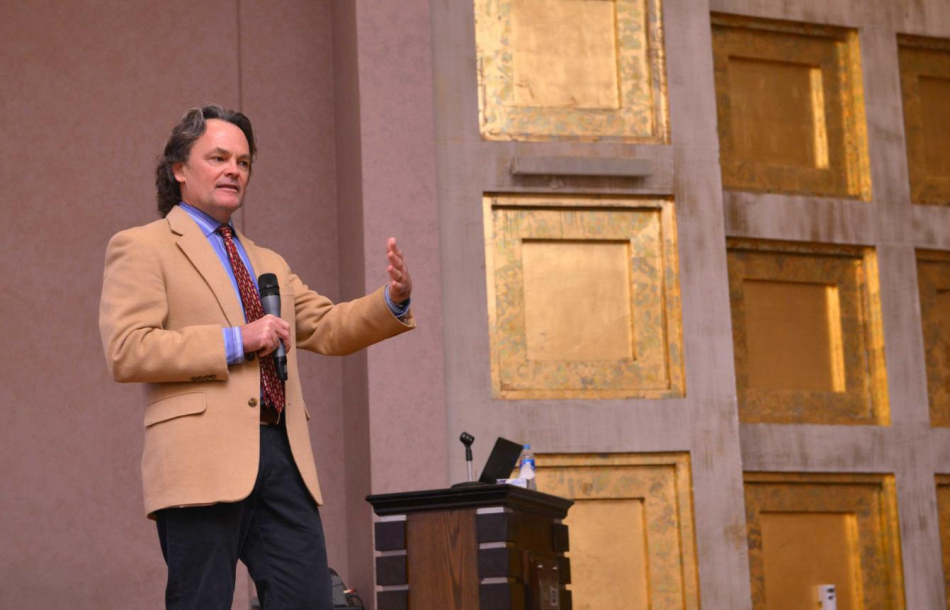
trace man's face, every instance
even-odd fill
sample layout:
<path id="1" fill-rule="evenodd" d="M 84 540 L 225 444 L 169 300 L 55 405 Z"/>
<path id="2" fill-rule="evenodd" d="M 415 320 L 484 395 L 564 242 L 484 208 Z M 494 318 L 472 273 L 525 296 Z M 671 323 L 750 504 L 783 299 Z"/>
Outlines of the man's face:
<path id="1" fill-rule="evenodd" d="M 223 120 L 211 119 L 206 122 L 206 131 L 194 142 L 187 162 L 175 164 L 173 168 L 175 177 L 179 184 L 183 201 L 203 211 L 222 223 L 227 223 L 232 214 L 241 207 L 250 173 L 251 163 L 248 141 L 239 127 Z"/>

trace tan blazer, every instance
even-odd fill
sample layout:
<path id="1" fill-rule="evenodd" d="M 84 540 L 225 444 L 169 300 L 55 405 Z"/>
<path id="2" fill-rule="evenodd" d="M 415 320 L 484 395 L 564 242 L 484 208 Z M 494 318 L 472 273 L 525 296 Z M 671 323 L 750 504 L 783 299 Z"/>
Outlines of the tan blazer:
<path id="1" fill-rule="evenodd" d="M 165 219 L 117 233 L 107 247 L 100 311 L 100 329 L 108 367 L 116 381 L 145 383 L 145 438 L 142 467 L 146 514 L 168 507 L 236 501 L 249 496 L 257 476 L 259 453 L 260 366 L 256 358 L 228 367 L 221 327 L 244 325 L 243 308 L 220 261 L 197 224 L 177 205 Z M 350 302 L 337 304 L 309 289 L 290 269 L 284 259 L 270 249 L 260 248 L 239 232 L 239 237 L 257 274 L 275 273 L 279 281 L 282 308 L 281 317 L 290 323 L 292 346 L 288 353 L 288 380 L 286 384 L 286 428 L 295 462 L 314 500 L 323 504 L 307 426 L 311 416 L 303 400 L 297 363 L 297 348 L 331 355 L 345 355 L 416 327 L 411 312 L 403 324 L 386 307 L 382 289 Z"/>

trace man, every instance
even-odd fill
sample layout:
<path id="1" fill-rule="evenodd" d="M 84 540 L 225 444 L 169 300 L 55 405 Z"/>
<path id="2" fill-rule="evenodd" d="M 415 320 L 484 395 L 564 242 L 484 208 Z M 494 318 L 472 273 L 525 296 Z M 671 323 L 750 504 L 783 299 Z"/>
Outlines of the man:
<path id="1" fill-rule="evenodd" d="M 115 234 L 107 249 L 99 324 L 108 366 L 116 381 L 145 383 L 145 439 L 142 466 L 146 514 L 155 519 L 168 572 L 166 606 L 170 609 L 230 609 L 238 559 L 246 563 L 265 610 L 332 608 L 324 536 L 317 506 L 322 502 L 308 431 L 309 412 L 304 403 L 297 367 L 297 348 L 328 354 L 347 354 L 415 327 L 408 305 L 413 282 L 394 238 L 387 243 L 389 282 L 371 295 L 337 305 L 308 288 L 277 253 L 256 245 L 230 225 L 231 216 L 242 206 L 256 151 L 252 127 L 245 115 L 210 105 L 187 112 L 169 138 L 155 174 L 161 220 Z M 263 273 L 275 273 L 281 296 L 281 316 L 263 315 L 256 278 Z M 282 381 L 271 355 L 283 343 L 287 354 L 287 381 Z"/>

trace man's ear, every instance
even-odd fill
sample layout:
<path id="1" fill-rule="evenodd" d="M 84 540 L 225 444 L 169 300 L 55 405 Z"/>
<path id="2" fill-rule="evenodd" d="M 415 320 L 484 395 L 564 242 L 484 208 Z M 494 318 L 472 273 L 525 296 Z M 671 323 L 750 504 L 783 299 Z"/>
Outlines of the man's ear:
<path id="1" fill-rule="evenodd" d="M 184 163 L 180 162 L 173 164 L 172 168 L 174 176 L 177 182 L 181 183 L 185 183 L 185 177 L 183 171 L 183 167 Z"/>

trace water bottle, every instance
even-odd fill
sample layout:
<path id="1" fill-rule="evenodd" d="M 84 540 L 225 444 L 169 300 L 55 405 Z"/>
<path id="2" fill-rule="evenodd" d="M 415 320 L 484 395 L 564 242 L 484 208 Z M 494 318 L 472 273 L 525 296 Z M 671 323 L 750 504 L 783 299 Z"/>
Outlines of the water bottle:
<path id="1" fill-rule="evenodd" d="M 535 476 L 536 474 L 536 467 L 535 458 L 531 450 L 531 446 L 527 443 L 523 448 L 520 459 L 520 468 L 519 477 L 527 480 L 527 488 L 533 490 L 537 489 Z"/>

